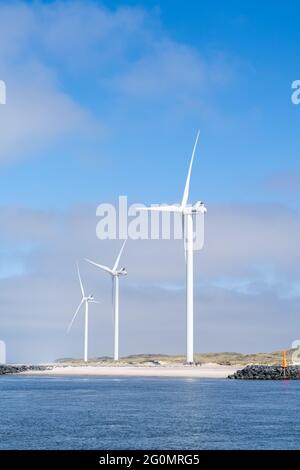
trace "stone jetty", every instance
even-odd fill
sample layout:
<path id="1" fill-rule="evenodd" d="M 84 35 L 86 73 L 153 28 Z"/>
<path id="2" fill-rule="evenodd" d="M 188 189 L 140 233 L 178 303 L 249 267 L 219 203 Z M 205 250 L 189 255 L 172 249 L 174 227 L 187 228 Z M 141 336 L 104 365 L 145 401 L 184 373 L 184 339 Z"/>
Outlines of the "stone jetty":
<path id="1" fill-rule="evenodd" d="M 233 374 L 228 376 L 229 379 L 250 380 L 285 380 L 289 379 L 292 380 L 296 380 L 300 379 L 300 366 L 287 366 L 285 369 L 281 366 L 275 366 L 253 365 L 249 365 L 244 368 L 238 371 Z"/>
<path id="2" fill-rule="evenodd" d="M 52 366 L 31 365 L 2 365 L 4 364 L 0 365 L 0 375 L 11 374 L 15 374 L 23 372 L 32 371 L 47 370 L 51 370 Z"/>

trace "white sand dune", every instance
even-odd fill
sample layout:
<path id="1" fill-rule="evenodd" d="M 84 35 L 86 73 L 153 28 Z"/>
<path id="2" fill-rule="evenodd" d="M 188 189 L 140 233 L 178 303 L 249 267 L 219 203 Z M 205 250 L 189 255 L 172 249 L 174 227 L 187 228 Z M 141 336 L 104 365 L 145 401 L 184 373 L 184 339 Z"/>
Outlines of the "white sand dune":
<path id="1" fill-rule="evenodd" d="M 125 365 L 115 366 L 96 366 L 91 365 L 83 366 L 54 366 L 53 370 L 37 371 L 28 371 L 21 374 L 40 376 L 114 376 L 139 377 L 172 377 L 195 378 L 225 378 L 230 374 L 234 373 L 240 367 L 236 366 L 226 366 L 210 363 L 212 364 L 204 364 L 200 366 L 180 366 L 176 365 L 164 366 L 129 366 Z"/>

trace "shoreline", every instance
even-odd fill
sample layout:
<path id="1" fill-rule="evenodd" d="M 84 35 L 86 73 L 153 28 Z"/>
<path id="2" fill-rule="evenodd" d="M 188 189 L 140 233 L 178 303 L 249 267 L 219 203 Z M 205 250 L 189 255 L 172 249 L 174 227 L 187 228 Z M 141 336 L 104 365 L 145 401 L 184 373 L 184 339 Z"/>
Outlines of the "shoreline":
<path id="1" fill-rule="evenodd" d="M 227 378 L 230 374 L 234 374 L 241 366 L 227 366 L 215 364 L 204 364 L 200 366 L 129 366 L 125 365 L 119 366 L 98 366 L 94 365 L 64 366 L 54 366 L 53 369 L 43 370 L 30 370 L 19 373 L 18 375 L 43 376 L 63 376 L 67 377 L 76 376 L 99 377 L 154 377 L 177 378 Z"/>

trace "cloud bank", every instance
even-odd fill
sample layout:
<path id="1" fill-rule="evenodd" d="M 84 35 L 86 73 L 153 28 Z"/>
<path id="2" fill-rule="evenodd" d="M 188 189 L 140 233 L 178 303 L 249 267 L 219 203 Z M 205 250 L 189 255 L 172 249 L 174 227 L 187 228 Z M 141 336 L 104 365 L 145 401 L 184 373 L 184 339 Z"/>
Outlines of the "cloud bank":
<path id="1" fill-rule="evenodd" d="M 183 121 L 186 113 L 206 116 L 215 119 L 218 113 L 208 101 L 213 95 L 211 89 L 216 84 L 219 88 L 231 79 L 232 69 L 220 55 L 205 60 L 194 47 L 173 40 L 163 29 L 157 11 L 132 7 L 119 7 L 113 10 L 93 2 L 73 2 L 29 3 L 21 2 L 0 4 L 0 14 L 3 26 L 0 33 L 0 69 L 7 86 L 7 105 L 0 107 L 0 126 L 2 138 L 0 144 L 0 163 L 9 163 L 34 156 L 42 156 L 49 145 L 59 144 L 74 152 L 70 143 L 75 137 L 84 147 L 92 136 L 99 138 L 117 130 L 118 118 L 128 127 L 130 117 L 131 126 L 139 127 L 142 123 L 154 126 L 157 121 L 157 105 L 160 109 L 160 122 L 166 125 L 175 120 Z M 145 103 L 147 112 L 143 111 L 141 102 Z"/>
<path id="2" fill-rule="evenodd" d="M 79 260 L 86 289 L 102 300 L 101 304 L 94 307 L 91 316 L 91 355 L 111 355 L 113 338 L 110 281 L 105 275 L 83 261 L 86 256 L 108 265 L 112 264 L 120 247 L 120 241 L 99 241 L 95 234 L 96 225 L 95 206 L 77 206 L 63 213 L 33 211 L 25 208 L 1 209 L 0 214 L 4 229 L 1 234 L 2 249 L 0 259 L 2 270 L 0 301 L 2 308 L 1 325 L 2 337 L 7 341 L 9 357 L 18 360 L 51 360 L 59 356 L 82 356 L 83 316 L 79 317 L 70 334 L 66 335 L 66 327 L 81 297 L 74 263 Z M 275 207 L 211 205 L 206 222 L 206 244 L 203 251 L 195 254 L 195 347 L 197 351 L 228 350 L 248 351 L 273 349 L 290 345 L 297 335 L 298 312 L 300 301 L 299 257 L 297 253 L 300 216 L 282 207 L 279 218 Z M 185 352 L 185 273 L 182 241 L 128 241 L 122 262 L 130 274 L 121 283 L 121 353 L 157 352 L 172 353 Z M 10 265 L 22 266 L 18 273 L 10 273 Z"/>

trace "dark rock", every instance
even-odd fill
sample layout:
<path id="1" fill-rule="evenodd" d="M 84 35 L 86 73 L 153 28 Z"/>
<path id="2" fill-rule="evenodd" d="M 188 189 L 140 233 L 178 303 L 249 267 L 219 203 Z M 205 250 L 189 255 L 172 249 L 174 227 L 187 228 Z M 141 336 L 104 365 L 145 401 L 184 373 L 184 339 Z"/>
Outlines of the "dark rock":
<path id="1" fill-rule="evenodd" d="M 52 366 L 29 365 L 8 365 L 4 364 L 6 365 L 0 365 L 0 375 L 10 374 L 14 374 L 27 371 L 44 370 L 51 370 Z"/>
<path id="2" fill-rule="evenodd" d="M 296 380 L 300 379 L 300 367 L 296 366 L 289 366 L 285 368 L 278 366 L 270 366 L 254 365 L 250 365 L 252 366 L 247 366 L 231 375 L 227 378 L 233 379 L 246 380 L 289 380 L 291 379 Z"/>

